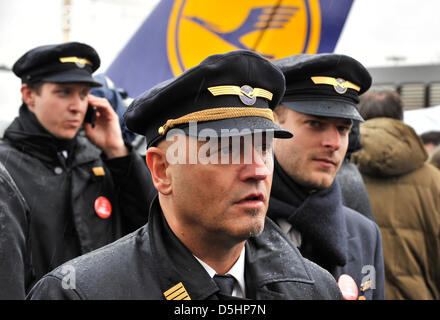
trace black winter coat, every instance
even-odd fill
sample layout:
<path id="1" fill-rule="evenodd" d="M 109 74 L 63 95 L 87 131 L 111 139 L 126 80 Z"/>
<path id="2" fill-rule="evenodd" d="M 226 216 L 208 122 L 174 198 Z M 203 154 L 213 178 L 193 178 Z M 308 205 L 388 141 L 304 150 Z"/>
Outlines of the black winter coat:
<path id="1" fill-rule="evenodd" d="M 214 300 L 228 298 L 219 294 L 219 289 L 202 266 L 173 233 L 164 219 L 157 197 L 152 203 L 148 224 L 140 229 L 109 245 L 68 262 L 42 278 L 31 290 L 27 299 L 139 299 L 162 300 L 167 296 L 176 300 L 187 298 L 194 300 Z M 252 299 L 341 299 L 342 297 L 336 282 L 328 272 L 302 257 L 298 251 L 272 221 L 267 218 L 262 234 L 247 241 L 246 246 L 245 265 L 246 297 Z M 170 294 L 176 287 L 180 288 L 181 296 Z"/>
<path id="2" fill-rule="evenodd" d="M 85 137 L 78 136 L 75 146 L 71 151 L 67 162 L 56 150 L 48 136 L 24 131 L 18 117 L 5 132 L 4 140 L 0 141 L 0 161 L 4 166 L 0 173 L 0 299 L 23 299 L 33 283 L 45 274 L 66 261 L 107 244 L 146 224 L 149 204 L 156 193 L 151 182 L 148 169 L 140 156 L 132 151 L 127 157 L 109 159 Z M 95 211 L 95 200 L 99 197 L 106 197 L 111 203 L 111 216 L 105 219 L 99 217 Z"/>

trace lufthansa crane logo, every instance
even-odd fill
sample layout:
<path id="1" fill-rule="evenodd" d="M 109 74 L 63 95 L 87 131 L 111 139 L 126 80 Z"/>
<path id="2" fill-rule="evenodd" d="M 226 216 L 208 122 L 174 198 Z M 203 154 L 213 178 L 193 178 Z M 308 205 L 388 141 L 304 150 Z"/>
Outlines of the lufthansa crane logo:
<path id="1" fill-rule="evenodd" d="M 342 94 L 346 93 L 348 87 L 346 85 L 346 81 L 344 79 L 338 78 L 336 80 L 335 78 L 336 84 L 334 86 L 335 91 L 340 94 Z"/>
<path id="2" fill-rule="evenodd" d="M 253 92 L 253 88 L 247 85 L 245 85 L 240 88 L 240 93 L 239 97 L 242 102 L 247 105 L 251 105 L 255 104 L 256 100 L 256 97 Z"/>
<path id="3" fill-rule="evenodd" d="M 174 75 L 178 75 L 187 69 L 196 65 L 209 55 L 240 49 L 252 50 L 257 52 L 269 59 L 275 59 L 294 54 L 305 53 L 317 53 L 320 39 L 321 19 L 319 0 L 290 0 L 282 1 L 283 5 L 274 5 L 273 1 L 263 0 L 234 0 L 212 1 L 188 0 L 176 0 L 172 9 L 167 32 L 167 48 L 169 62 Z"/>

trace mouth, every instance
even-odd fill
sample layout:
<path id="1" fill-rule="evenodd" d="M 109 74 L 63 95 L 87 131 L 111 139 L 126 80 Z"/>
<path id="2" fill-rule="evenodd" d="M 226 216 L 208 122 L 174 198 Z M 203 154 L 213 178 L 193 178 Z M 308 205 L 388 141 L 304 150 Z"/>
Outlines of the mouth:
<path id="1" fill-rule="evenodd" d="M 255 192 L 247 195 L 236 202 L 237 205 L 251 207 L 260 207 L 265 204 L 264 203 L 265 197 L 263 193 L 261 192 Z"/>
<path id="2" fill-rule="evenodd" d="M 66 120 L 66 123 L 71 126 L 79 126 L 81 122 L 80 120 Z"/>
<path id="3" fill-rule="evenodd" d="M 325 167 L 332 168 L 337 166 L 337 165 L 336 161 L 332 160 L 331 158 L 322 157 L 320 158 L 315 158 L 314 161 L 318 162 L 320 164 Z"/>

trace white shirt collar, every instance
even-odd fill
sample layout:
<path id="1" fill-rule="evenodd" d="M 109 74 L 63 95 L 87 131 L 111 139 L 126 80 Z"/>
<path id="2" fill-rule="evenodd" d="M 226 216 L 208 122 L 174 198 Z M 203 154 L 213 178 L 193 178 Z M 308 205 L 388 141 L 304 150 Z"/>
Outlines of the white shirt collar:
<path id="1" fill-rule="evenodd" d="M 245 248 L 244 246 L 239 257 L 235 264 L 231 268 L 226 274 L 232 275 L 236 280 L 236 282 L 232 294 L 234 296 L 245 298 L 245 280 L 244 276 L 245 268 Z M 198 257 L 194 256 L 204 268 L 212 279 L 217 272 L 207 264 L 200 259 Z"/>
<path id="2" fill-rule="evenodd" d="M 292 226 L 287 220 L 280 218 L 279 219 L 275 219 L 280 228 L 292 241 L 296 247 L 300 247 L 302 243 L 302 238 L 301 233 Z"/>

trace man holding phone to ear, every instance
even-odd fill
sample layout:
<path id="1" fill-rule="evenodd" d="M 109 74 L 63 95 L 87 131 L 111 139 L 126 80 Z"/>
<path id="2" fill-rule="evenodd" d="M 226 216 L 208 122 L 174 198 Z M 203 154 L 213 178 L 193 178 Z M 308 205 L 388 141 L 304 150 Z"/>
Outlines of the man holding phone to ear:
<path id="1" fill-rule="evenodd" d="M 25 53 L 13 66 L 13 72 L 22 79 L 21 91 L 23 103 L 19 111 L 19 115 L 6 130 L 0 144 L 0 299 L 23 299 L 32 284 L 49 271 L 68 260 L 107 244 L 146 224 L 149 199 L 155 195 L 148 170 L 142 158 L 123 141 L 118 117 L 107 100 L 89 94 L 91 88 L 100 84 L 93 79 L 92 74 L 100 65 L 100 59 L 94 48 L 82 43 L 70 42 L 57 45 L 40 46 Z M 85 119 L 88 109 L 91 116 Z"/>

